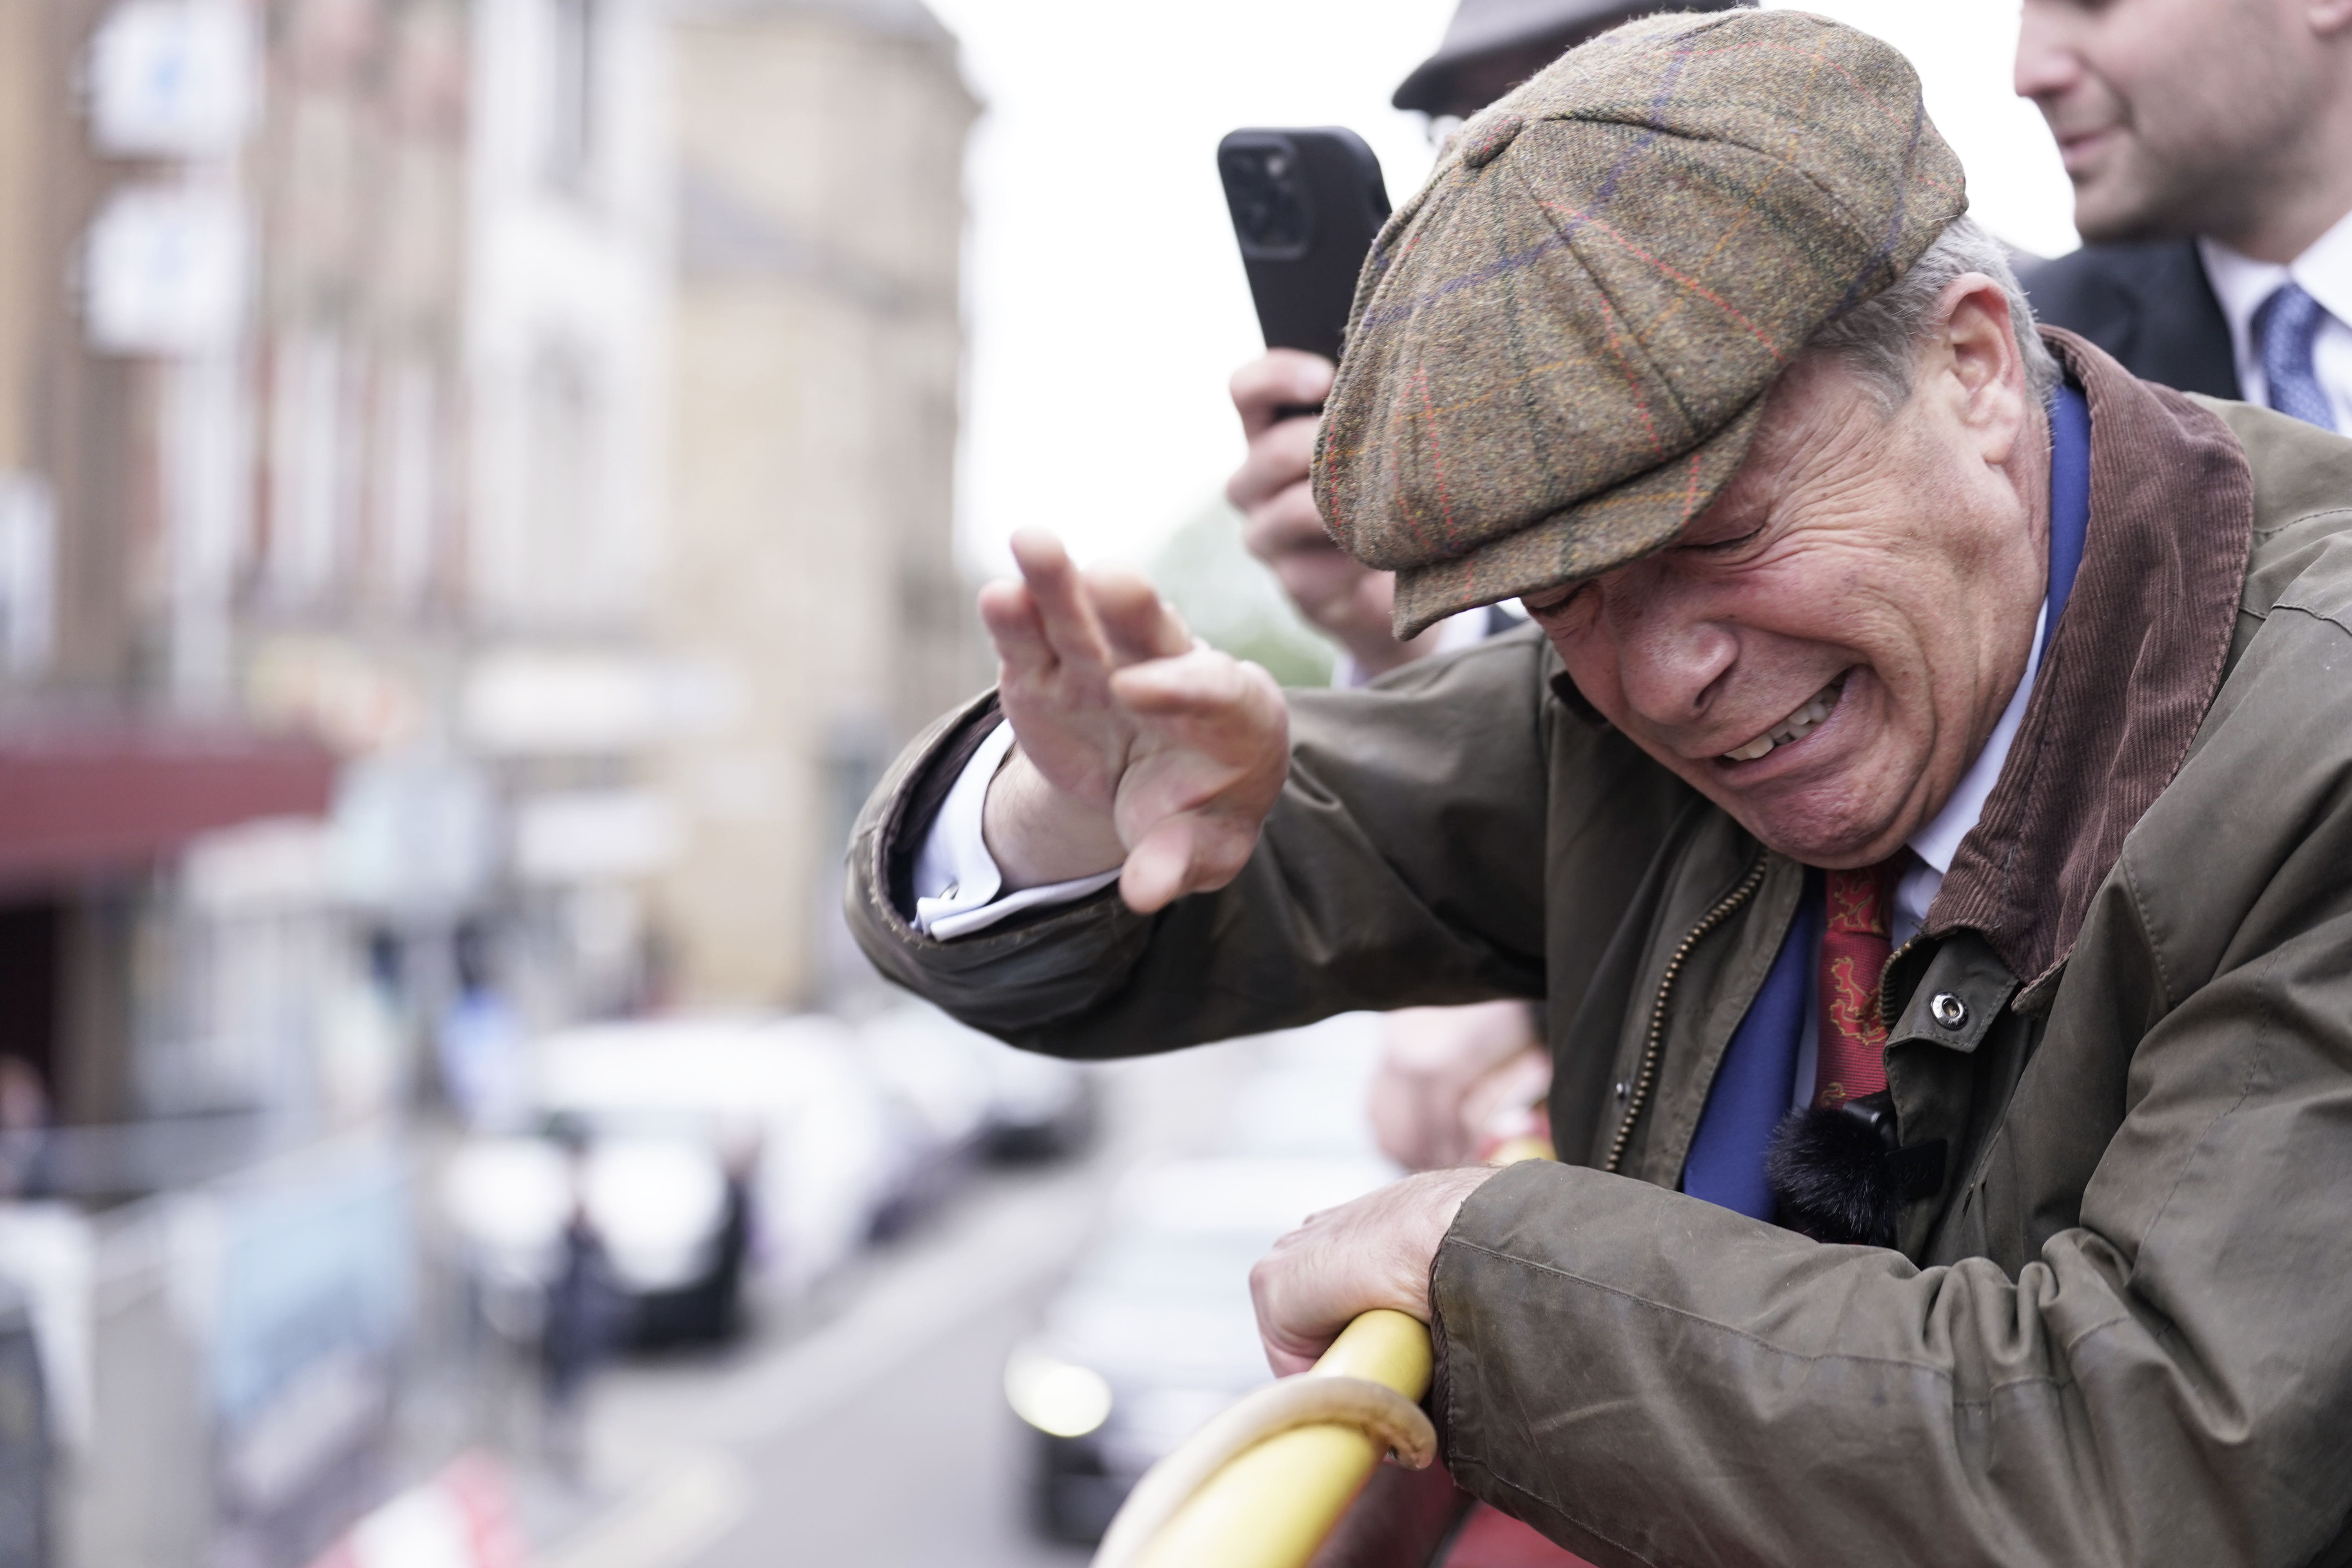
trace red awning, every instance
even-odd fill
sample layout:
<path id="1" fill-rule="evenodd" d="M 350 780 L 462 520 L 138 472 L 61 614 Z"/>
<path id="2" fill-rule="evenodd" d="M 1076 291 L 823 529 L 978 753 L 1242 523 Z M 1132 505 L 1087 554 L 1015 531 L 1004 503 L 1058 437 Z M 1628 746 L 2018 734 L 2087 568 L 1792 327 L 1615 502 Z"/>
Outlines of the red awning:
<path id="1" fill-rule="evenodd" d="M 17 884 L 137 867 L 172 853 L 201 833 L 265 817 L 323 815 L 331 800 L 336 759 L 315 741 L 226 726 L 205 727 L 162 721 L 0 723 L 0 879 Z"/>

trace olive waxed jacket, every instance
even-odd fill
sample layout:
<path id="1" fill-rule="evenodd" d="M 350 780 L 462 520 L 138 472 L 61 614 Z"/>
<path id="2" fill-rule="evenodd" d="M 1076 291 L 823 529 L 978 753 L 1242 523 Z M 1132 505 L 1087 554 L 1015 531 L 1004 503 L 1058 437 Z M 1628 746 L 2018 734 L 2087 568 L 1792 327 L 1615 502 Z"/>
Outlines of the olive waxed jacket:
<path id="1" fill-rule="evenodd" d="M 1599 1563 L 2352 1563 L 2352 444 L 2263 410 L 2192 399 L 2136 381 L 2095 349 L 2053 332 L 2092 408 L 2091 513 L 2084 561 L 2000 782 L 1916 939 L 1890 963 L 1882 998 L 1902 1143 L 1929 1177 L 1903 1212 L 1896 1250 L 1822 1245 L 1675 1192 L 1715 1069 L 1795 916 L 1804 874 L 1552 689 L 1559 662 L 1531 631 L 1409 669 L 1370 692 L 1293 694 L 1294 770 L 1254 858 L 1232 886 L 1139 918 L 1108 895 L 938 944 L 907 925 L 908 861 L 955 768 L 997 719 L 986 700 L 940 724 L 885 781 L 854 842 L 849 914 L 866 952 L 891 975 L 1013 1042 L 1068 1056 L 1130 1055 L 1291 1024 L 1349 1008 L 1543 996 L 1555 1059 L 1551 1122 L 1564 1163 L 1513 1166 L 1473 1194 L 1433 1262 L 1434 1412 L 1455 1479 Z"/>

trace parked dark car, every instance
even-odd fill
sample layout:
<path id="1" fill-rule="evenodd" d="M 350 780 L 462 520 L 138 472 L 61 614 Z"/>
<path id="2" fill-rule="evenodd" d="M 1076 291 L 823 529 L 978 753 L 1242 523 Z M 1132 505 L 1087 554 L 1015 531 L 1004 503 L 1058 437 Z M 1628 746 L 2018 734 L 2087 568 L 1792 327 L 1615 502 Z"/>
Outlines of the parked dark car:
<path id="1" fill-rule="evenodd" d="M 1029 1505 L 1039 1530 L 1051 1538 L 1082 1543 L 1096 1542 L 1142 1471 L 1239 1396 L 1269 1380 L 1247 1285 L 1248 1268 L 1275 1241 L 1313 1212 L 1349 1201 L 1401 1173 L 1374 1146 L 1364 1110 L 1378 1045 L 1377 1022 L 1360 1014 L 1251 1042 L 1260 1059 L 1226 1107 L 1219 1152 L 1134 1172 L 1114 1197 L 1107 1223 L 1005 1365 L 1007 1402 L 1034 1434 Z"/>

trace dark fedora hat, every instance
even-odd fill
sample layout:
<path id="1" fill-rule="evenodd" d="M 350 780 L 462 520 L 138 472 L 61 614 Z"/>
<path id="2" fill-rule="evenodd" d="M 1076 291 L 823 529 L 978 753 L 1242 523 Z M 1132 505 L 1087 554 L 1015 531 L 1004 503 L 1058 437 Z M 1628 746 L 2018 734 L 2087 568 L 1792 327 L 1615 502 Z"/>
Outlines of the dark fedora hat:
<path id="1" fill-rule="evenodd" d="M 1437 51 L 1414 69 L 1396 89 L 1392 101 L 1396 108 L 1432 114 L 1469 116 L 1570 47 L 1624 21 L 1664 11 L 1718 11 L 1752 4 L 1754 0 L 1461 0 Z"/>

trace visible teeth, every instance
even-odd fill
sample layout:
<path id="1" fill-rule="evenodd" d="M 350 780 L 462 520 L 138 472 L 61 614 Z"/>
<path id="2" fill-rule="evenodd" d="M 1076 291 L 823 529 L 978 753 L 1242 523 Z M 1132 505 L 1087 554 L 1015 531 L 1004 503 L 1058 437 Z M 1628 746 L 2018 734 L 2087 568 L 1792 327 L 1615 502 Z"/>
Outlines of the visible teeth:
<path id="1" fill-rule="evenodd" d="M 1843 679 L 1824 688 L 1772 729 L 1739 747 L 1723 754 L 1727 761 L 1745 762 L 1759 759 L 1780 745 L 1791 743 L 1822 722 L 1833 711 L 1842 691 Z"/>

